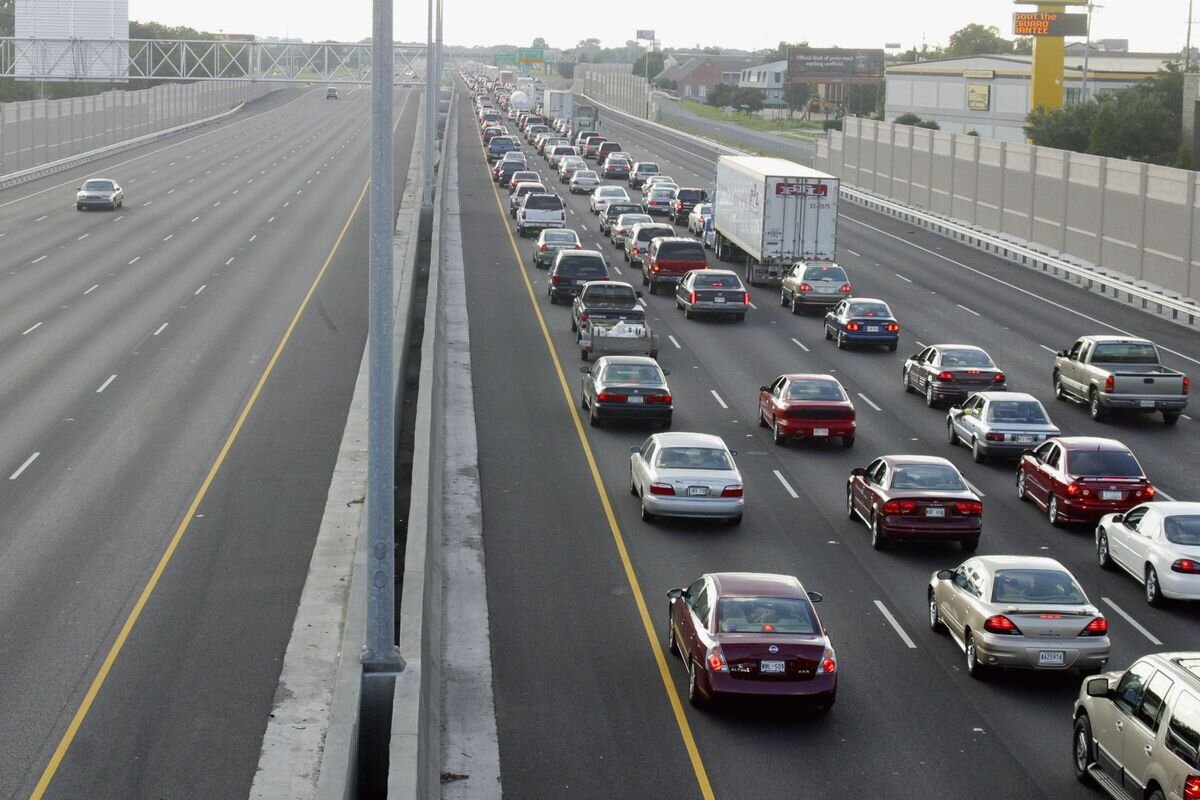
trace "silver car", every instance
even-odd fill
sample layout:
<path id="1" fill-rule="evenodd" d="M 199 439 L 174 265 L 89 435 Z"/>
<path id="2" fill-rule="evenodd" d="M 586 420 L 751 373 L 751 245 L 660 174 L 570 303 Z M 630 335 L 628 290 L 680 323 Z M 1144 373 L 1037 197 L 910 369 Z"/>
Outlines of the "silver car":
<path id="1" fill-rule="evenodd" d="M 628 213 L 619 215 L 614 225 L 610 226 L 610 237 L 614 246 L 619 248 L 623 247 L 625 240 L 633 226 L 640 223 L 652 223 L 654 220 L 650 215 L 642 213 Z"/>
<path id="2" fill-rule="evenodd" d="M 592 193 L 589 204 L 593 213 L 601 214 L 611 202 L 632 202 L 624 188 L 617 186 L 603 186 L 595 189 Z"/>
<path id="3" fill-rule="evenodd" d="M 570 179 L 569 186 L 569 190 L 571 194 L 582 193 L 590 193 L 596 189 L 600 184 L 600 180 L 597 174 L 594 170 L 579 169 L 574 172 Z"/>
<path id="4" fill-rule="evenodd" d="M 927 593 L 929 624 L 934 632 L 946 630 L 966 656 L 966 673 L 978 679 L 991 667 L 1049 670 L 1075 669 L 1087 675 L 1101 671 L 1109 658 L 1111 649 L 1107 621 L 1090 602 L 1070 571 L 1056 560 L 1044 556 L 975 556 L 954 569 L 944 569 L 932 574 Z"/>
<path id="5" fill-rule="evenodd" d="M 1004 391 L 987 391 L 973 393 L 959 406 L 949 409 L 946 420 L 948 441 L 952 446 L 961 442 L 970 448 L 975 462 L 983 462 L 990 456 L 1018 456 L 1049 438 L 1060 436 L 1061 432 L 1051 421 L 1041 403 L 1030 394 Z"/>
<path id="6" fill-rule="evenodd" d="M 76 201 L 76 209 L 81 211 L 87 208 L 103 208 L 114 210 L 122 206 L 124 196 L 122 188 L 114 179 L 87 179 L 77 190 Z"/>
<path id="7" fill-rule="evenodd" d="M 585 170 L 587 166 L 586 162 L 579 156 L 563 156 L 559 164 L 558 171 L 560 183 L 567 183 L 573 176 L 576 171 Z"/>
<path id="8" fill-rule="evenodd" d="M 1121 514 L 1109 514 L 1102 517 L 1095 530 L 1097 561 L 1105 570 L 1117 565 L 1143 584 L 1146 602 L 1157 607 L 1166 598 L 1182 600 L 1200 600 L 1200 502 L 1147 502 Z"/>
<path id="9" fill-rule="evenodd" d="M 565 228 L 557 228 L 553 229 L 544 229 L 539 235 L 533 247 L 533 261 L 536 268 L 548 268 L 554 262 L 557 252 L 561 250 L 581 249 L 581 243 L 577 233 L 573 230 Z"/>
<path id="10" fill-rule="evenodd" d="M 641 516 L 644 521 L 652 522 L 660 516 L 727 519 L 733 525 L 741 522 L 744 506 L 742 478 L 733 458 L 736 452 L 728 449 L 721 437 L 709 434 L 673 432 L 653 434 L 642 445 L 631 449 L 630 464 L 630 492 L 641 499 Z"/>
<path id="11" fill-rule="evenodd" d="M 563 158 L 571 156 L 578 156 L 577 148 L 567 145 L 556 145 L 548 150 L 550 151 L 547 158 L 550 168 L 557 170 Z"/>

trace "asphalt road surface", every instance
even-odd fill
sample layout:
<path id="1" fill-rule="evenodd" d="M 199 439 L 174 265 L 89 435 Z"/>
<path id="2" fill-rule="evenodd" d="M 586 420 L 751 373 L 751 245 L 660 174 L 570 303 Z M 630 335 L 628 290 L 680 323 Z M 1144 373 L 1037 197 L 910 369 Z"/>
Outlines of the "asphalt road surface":
<path id="1" fill-rule="evenodd" d="M 366 334 L 369 92 L 355 89 L 330 102 L 322 88 L 276 92 L 226 123 L 0 193 L 0 576 L 0 676 L 0 798 L 233 798 L 247 795 L 321 514 Z M 73 190 L 88 175 L 112 176 L 126 188 L 125 207 L 111 212 L 76 212 Z M 420 95 L 401 89 L 396 94 L 398 188 L 406 171 Z"/>
<path id="2" fill-rule="evenodd" d="M 579 358 L 566 307 L 549 305 L 546 272 L 531 266 L 531 240 L 517 240 L 487 173 L 468 101 L 461 99 L 459 148 L 468 286 L 501 765 L 506 795 L 519 798 L 708 797 L 740 798 L 935 797 L 969 784 L 1003 798 L 1094 798 L 1076 782 L 1069 763 L 1072 703 L 1080 683 L 1074 674 L 1005 673 L 980 682 L 966 675 L 962 653 L 951 639 L 928 629 L 925 592 L 932 571 L 960 563 L 965 555 L 953 545 L 912 545 L 872 551 L 865 526 L 845 518 L 845 483 L 850 470 L 888 452 L 948 456 L 984 495 L 985 523 L 980 552 L 1050 555 L 1066 563 L 1110 621 L 1114 669 L 1149 651 L 1195 647 L 1194 610 L 1181 605 L 1150 609 L 1132 578 L 1097 567 L 1091 529 L 1053 529 L 1036 507 L 1016 500 L 1013 463 L 972 464 L 968 451 L 946 444 L 945 414 L 901 389 L 901 363 L 924 343 L 961 342 L 983 345 L 1007 374 L 1009 387 L 1037 395 L 1066 434 L 1110 435 L 1129 444 L 1161 491 L 1177 499 L 1197 498 L 1198 424 L 1188 417 L 1170 429 L 1157 416 L 1092 423 L 1083 407 L 1054 401 L 1049 385 L 1053 354 L 1080 334 L 1123 331 L 1152 338 L 1169 351 L 1169 365 L 1194 372 L 1200 353 L 1195 333 L 889 218 L 844 204 L 838 250 L 859 295 L 886 298 L 903 325 L 900 349 L 837 349 L 822 337 L 821 315 L 793 316 L 779 306 L 778 289 L 752 289 L 754 305 L 745 321 L 685 320 L 669 296 L 645 297 L 675 400 L 673 430 L 715 432 L 737 451 L 748 502 L 741 527 L 689 522 L 642 523 L 629 489 L 629 451 L 650 433 L 636 426 L 586 427 L 578 411 Z M 697 711 L 687 706 L 684 666 L 665 652 L 666 592 L 710 570 L 791 572 L 826 598 L 819 608 L 839 654 L 839 700 L 829 716 L 815 717 L 775 703 Z M 756 423 L 757 387 L 791 371 L 831 372 L 842 381 L 859 409 L 855 448 L 804 444 L 778 448 Z M 716 155 L 693 142 L 609 115 L 603 131 L 639 159 L 656 160 L 683 185 L 710 186 Z M 608 257 L 615 279 L 637 281 L 617 251 L 601 238 L 585 197 L 565 193 L 568 225 Z M 534 153 L 529 161 L 546 174 L 545 162 Z"/>

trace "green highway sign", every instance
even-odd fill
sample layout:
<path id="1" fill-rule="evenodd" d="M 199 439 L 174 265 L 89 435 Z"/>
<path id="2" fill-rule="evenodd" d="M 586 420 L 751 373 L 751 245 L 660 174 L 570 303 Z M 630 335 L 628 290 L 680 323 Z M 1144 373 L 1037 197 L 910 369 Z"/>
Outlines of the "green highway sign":
<path id="1" fill-rule="evenodd" d="M 544 48 L 522 48 L 518 50 L 518 60 L 522 63 L 544 63 Z"/>
<path id="2" fill-rule="evenodd" d="M 494 54 L 494 61 L 496 65 L 505 64 L 513 64 L 517 63 L 517 54 L 507 53 L 503 54 Z"/>

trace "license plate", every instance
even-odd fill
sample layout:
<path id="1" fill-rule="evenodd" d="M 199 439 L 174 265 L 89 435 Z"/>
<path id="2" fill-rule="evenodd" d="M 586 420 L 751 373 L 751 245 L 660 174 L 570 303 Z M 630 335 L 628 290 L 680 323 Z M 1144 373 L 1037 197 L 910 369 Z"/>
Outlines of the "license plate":
<path id="1" fill-rule="evenodd" d="M 1065 665 L 1065 655 L 1064 651 L 1039 651 L 1038 662 L 1038 666 L 1061 666 Z"/>
<path id="2" fill-rule="evenodd" d="M 928 517 L 941 518 L 945 516 L 945 509 L 942 507 L 927 507 L 925 510 L 925 516 Z"/>
<path id="3" fill-rule="evenodd" d="M 714 298 L 714 302 L 717 303 L 725 303 L 727 299 L 723 296 L 718 296 Z"/>
<path id="4" fill-rule="evenodd" d="M 1155 403 L 1153 400 L 1140 400 L 1140 406 L 1146 408 L 1150 408 L 1154 407 Z"/>
<path id="5" fill-rule="evenodd" d="M 1101 495 L 1103 500 L 1110 500 L 1114 501 L 1123 499 L 1123 492 L 1117 491 L 1102 491 Z"/>
<path id="6" fill-rule="evenodd" d="M 877 326 L 866 326 L 866 331 L 869 332 L 877 332 L 879 331 L 879 327 Z"/>
<path id="7" fill-rule="evenodd" d="M 829 436 L 829 429 L 825 428 L 814 428 L 813 435 L 818 437 Z"/>
<path id="8" fill-rule="evenodd" d="M 702 486 L 690 486 L 688 489 L 688 496 L 704 497 L 708 496 L 709 492 L 708 487 Z"/>
<path id="9" fill-rule="evenodd" d="M 823 293 L 827 294 L 836 292 L 836 288 L 832 286 L 820 286 L 816 289 L 818 293 Z"/>
<path id="10" fill-rule="evenodd" d="M 638 395 L 627 396 L 627 402 L 630 404 L 644 404 L 644 398 Z"/>
<path id="11" fill-rule="evenodd" d="M 1018 443 L 1031 443 L 1035 441 L 1035 437 L 1031 435 L 1018 435 L 1013 437 L 1013 440 Z"/>
<path id="12" fill-rule="evenodd" d="M 785 660 L 762 660 L 760 663 L 760 673 L 768 673 L 781 674 L 785 672 Z"/>

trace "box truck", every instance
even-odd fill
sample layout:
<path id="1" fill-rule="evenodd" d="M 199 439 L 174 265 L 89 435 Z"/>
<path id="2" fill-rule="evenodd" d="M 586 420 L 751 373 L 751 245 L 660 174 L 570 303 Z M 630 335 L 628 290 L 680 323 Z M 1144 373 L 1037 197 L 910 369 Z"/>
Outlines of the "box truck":
<path id="1" fill-rule="evenodd" d="M 571 119 L 573 110 L 573 94 L 568 90 L 545 89 L 543 93 L 543 115 L 552 121 L 556 119 Z"/>
<path id="2" fill-rule="evenodd" d="M 833 262 L 836 258 L 836 237 L 839 179 L 781 158 L 740 156 L 719 156 L 716 169 L 712 219 L 712 247 L 718 259 L 739 264 L 744 268 L 745 280 L 752 285 L 779 283 L 789 266 L 799 261 Z"/>

